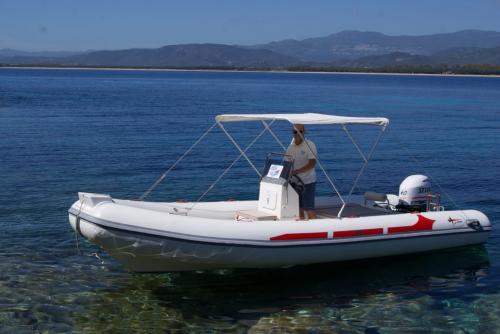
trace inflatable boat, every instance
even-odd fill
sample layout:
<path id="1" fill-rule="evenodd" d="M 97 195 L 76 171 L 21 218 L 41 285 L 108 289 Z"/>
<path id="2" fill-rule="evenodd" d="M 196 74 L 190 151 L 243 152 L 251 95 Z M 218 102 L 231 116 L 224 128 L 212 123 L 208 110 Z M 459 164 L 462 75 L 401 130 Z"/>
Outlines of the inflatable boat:
<path id="1" fill-rule="evenodd" d="M 447 210 L 441 205 L 439 197 L 432 193 L 429 178 L 423 175 L 411 175 L 401 183 L 398 195 L 367 192 L 362 195 L 352 195 L 358 180 L 389 121 L 385 118 L 348 117 L 309 113 L 305 114 L 249 114 L 217 116 L 215 124 L 210 128 L 137 200 L 116 199 L 107 194 L 79 193 L 78 199 L 69 210 L 69 222 L 77 233 L 102 248 L 131 271 L 144 272 L 155 272 L 233 268 L 257 268 L 282 267 L 406 254 L 484 243 L 487 239 L 491 230 L 490 220 L 482 213 L 475 210 Z M 258 170 L 245 153 L 265 131 L 269 131 L 279 143 L 278 138 L 272 133 L 271 126 L 275 121 L 286 121 L 292 124 L 313 124 L 340 125 L 356 146 L 363 159 L 364 163 L 348 195 L 343 197 L 318 159 L 317 163 L 331 185 L 335 196 L 316 198 L 316 219 L 298 220 L 300 181 L 294 179 L 293 160 L 285 154 L 270 154 L 263 170 Z M 257 200 L 208 202 L 201 200 L 206 192 L 195 202 L 148 202 L 143 200 L 166 176 L 215 126 L 219 126 L 241 153 L 224 173 L 241 158 L 246 159 L 259 176 L 260 184 L 259 196 Z M 222 124 L 235 121 L 261 121 L 264 129 L 247 147 L 241 148 Z M 380 133 L 368 154 L 361 151 L 350 134 L 347 126 L 358 124 L 380 126 Z"/>

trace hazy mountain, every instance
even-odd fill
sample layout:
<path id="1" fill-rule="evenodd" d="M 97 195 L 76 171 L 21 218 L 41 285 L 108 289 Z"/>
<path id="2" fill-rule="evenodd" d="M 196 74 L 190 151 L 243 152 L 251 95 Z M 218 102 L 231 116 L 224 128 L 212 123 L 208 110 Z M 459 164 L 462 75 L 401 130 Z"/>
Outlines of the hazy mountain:
<path id="1" fill-rule="evenodd" d="M 76 55 L 84 53 L 85 52 L 71 51 L 24 51 L 12 49 L 5 48 L 0 50 L 0 57 L 64 57 Z M 87 52 L 89 51 L 84 51 Z"/>
<path id="2" fill-rule="evenodd" d="M 386 67 L 392 66 L 411 65 L 415 66 L 422 65 L 427 65 L 432 64 L 435 62 L 433 58 L 428 56 L 418 55 L 413 55 L 408 53 L 400 52 L 396 52 L 388 54 L 371 56 L 362 57 L 354 59 L 347 59 L 336 61 L 332 63 L 334 66 L 347 67 L 369 68 Z"/>
<path id="3" fill-rule="evenodd" d="M 433 65 L 441 64 L 452 65 L 500 65 L 500 47 L 494 48 L 450 48 L 427 56 L 398 52 L 388 54 L 362 57 L 354 59 L 345 59 L 336 61 L 332 63 L 333 66 L 366 68 L 378 68 L 383 67 L 406 66 Z"/>
<path id="4" fill-rule="evenodd" d="M 34 56 L 29 53 L 16 56 L 0 56 L 0 63 L 9 64 L 44 64 L 49 65 L 53 64 L 69 66 L 124 66 L 155 67 L 280 67 L 301 64 L 297 59 L 268 50 L 250 49 L 242 47 L 219 44 L 184 44 L 182 45 L 171 45 L 156 49 L 131 49 L 107 51 L 95 51 L 67 57 L 44 57 Z"/>
<path id="5" fill-rule="evenodd" d="M 0 56 L 0 64 L 9 65 L 31 65 L 35 64 L 44 65 L 50 65 L 63 63 L 64 57 L 49 57 L 17 56 Z"/>
<path id="6" fill-rule="evenodd" d="M 303 61 L 330 62 L 341 59 L 358 58 L 360 57 L 401 52 L 412 54 L 427 55 L 450 48 L 459 47 L 469 47 L 490 48 L 500 46 L 500 32 L 473 30 L 465 30 L 460 32 L 417 36 L 402 35 L 398 36 L 390 36 L 380 33 L 374 32 L 344 31 L 324 37 L 312 38 L 301 40 L 284 40 L 250 47 L 255 48 L 261 48 L 297 58 Z"/>
<path id="7" fill-rule="evenodd" d="M 276 67 L 293 65 L 301 63 L 297 59 L 268 50 L 253 49 L 251 50 L 242 47 L 219 44 L 184 44 L 182 45 L 171 45 L 156 49 L 131 49 L 111 51 L 98 51 L 61 59 L 62 63 L 68 65 L 115 66 L 156 66 L 189 67 L 203 66 L 206 67 L 217 66 L 240 67 Z"/>

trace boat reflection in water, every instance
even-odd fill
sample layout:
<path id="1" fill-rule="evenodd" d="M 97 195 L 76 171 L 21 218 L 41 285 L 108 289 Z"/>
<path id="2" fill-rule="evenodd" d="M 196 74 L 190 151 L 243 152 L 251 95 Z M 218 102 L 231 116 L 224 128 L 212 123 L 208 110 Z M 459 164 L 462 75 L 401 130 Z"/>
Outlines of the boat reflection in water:
<path id="1" fill-rule="evenodd" d="M 228 270 L 158 274 L 133 274 L 121 288 L 101 291 L 81 306 L 85 308 L 74 316 L 75 330 L 103 331 L 112 323 L 115 329 L 161 329 L 202 330 L 206 329 L 259 332 L 305 330 L 311 329 L 328 331 L 339 330 L 364 333 L 368 330 L 386 329 L 411 331 L 420 330 L 433 326 L 435 330 L 449 329 L 450 321 L 463 328 L 492 328 L 500 311 L 500 296 L 497 290 L 488 295 L 476 295 L 478 287 L 487 276 L 489 261 L 486 249 L 482 245 L 445 251 L 425 253 L 414 255 L 342 263 L 301 266 L 286 269 Z M 488 312 L 479 306 L 486 303 L 490 306 Z"/>

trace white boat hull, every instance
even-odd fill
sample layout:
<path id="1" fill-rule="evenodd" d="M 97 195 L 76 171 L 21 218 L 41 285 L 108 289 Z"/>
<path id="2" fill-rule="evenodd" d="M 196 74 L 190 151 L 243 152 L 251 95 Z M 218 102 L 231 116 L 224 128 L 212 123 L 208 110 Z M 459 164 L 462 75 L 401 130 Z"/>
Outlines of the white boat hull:
<path id="1" fill-rule="evenodd" d="M 233 219 L 223 219 L 229 212 L 254 206 L 256 201 L 207 203 L 212 209 L 207 217 L 179 215 L 179 211 L 190 204 L 165 203 L 161 204 L 113 200 L 77 201 L 69 211 L 69 219 L 73 229 L 89 240 L 102 248 L 119 261 L 129 270 L 141 272 L 155 272 L 233 268 L 258 268 L 279 267 L 370 258 L 422 252 L 485 243 L 491 230 L 491 224 L 485 215 L 476 210 L 431 212 L 419 214 L 399 214 L 337 219 L 331 218 L 302 221 L 237 221 Z M 469 223 L 476 221 L 474 227 Z"/>

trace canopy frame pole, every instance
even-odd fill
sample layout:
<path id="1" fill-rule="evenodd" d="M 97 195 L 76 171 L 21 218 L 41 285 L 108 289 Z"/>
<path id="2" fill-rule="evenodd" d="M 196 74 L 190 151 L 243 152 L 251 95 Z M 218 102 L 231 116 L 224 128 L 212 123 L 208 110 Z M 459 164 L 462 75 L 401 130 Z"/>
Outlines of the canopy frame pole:
<path id="1" fill-rule="evenodd" d="M 248 157 L 245 152 L 241 148 L 233 138 L 227 131 L 224 127 L 221 122 L 217 122 L 218 125 L 230 140 L 240 153 L 247 161 L 258 175 L 260 177 L 261 177 L 261 173 L 259 171 Z"/>
<path id="2" fill-rule="evenodd" d="M 348 137 L 351 141 L 357 150 L 361 157 L 366 164 L 367 160 L 366 156 L 359 146 L 350 132 L 345 124 L 341 124 L 343 129 L 346 133 Z M 358 190 L 362 191 L 361 190 L 358 186 Z M 350 198 L 346 199 L 349 200 L 349 199 Z"/>
<path id="3" fill-rule="evenodd" d="M 342 127 L 353 144 L 361 156 L 365 163 L 368 161 L 366 157 L 360 148 L 357 143 L 352 136 L 345 125 L 344 123 L 342 126 Z"/>
<path id="4" fill-rule="evenodd" d="M 265 122 L 267 121 L 262 120 L 262 122 L 264 126 L 269 132 L 280 146 L 282 147 L 283 151 L 287 152 L 285 151 L 287 150 L 281 141 L 271 129 L 270 127 L 274 122 L 276 120 L 272 120 L 270 124 L 269 125 Z"/>
<path id="5" fill-rule="evenodd" d="M 187 211 L 189 211 L 193 209 L 195 205 L 199 203 L 215 186 L 227 173 L 241 158 L 245 153 L 243 152 L 247 152 L 262 136 L 262 135 L 268 130 L 266 126 L 250 143 L 243 151 L 242 153 L 241 150 L 239 156 L 232 161 L 232 162 L 223 172 L 208 188 L 196 201 Z M 270 123 L 271 125 L 274 121 L 274 120 Z M 260 172 L 259 175 L 260 177 Z"/>
<path id="6" fill-rule="evenodd" d="M 376 139 L 370 150 L 368 155 L 357 176 L 355 179 L 353 186 L 352 186 L 348 195 L 348 199 L 350 198 L 353 192 L 355 187 L 356 187 L 359 180 L 365 169 L 368 164 L 369 160 L 370 160 L 372 155 L 380 140 L 380 139 L 386 128 L 386 126 L 383 126 Z"/>
<path id="7" fill-rule="evenodd" d="M 316 159 L 316 162 L 324 174 L 330 184 L 339 197 L 339 198 L 343 204 L 342 207 L 337 216 L 340 220 L 341 216 L 340 215 L 344 208 L 346 204 L 342 196 L 332 180 L 329 175 L 323 167 L 320 161 L 317 156 L 311 148 L 307 141 L 303 135 L 295 126 L 295 124 L 293 124 L 293 126 L 294 130 L 298 132 L 303 141 L 307 146 Z"/>
<path id="8" fill-rule="evenodd" d="M 139 197 L 140 202 L 141 201 L 149 195 L 165 178 L 191 151 L 210 133 L 217 124 L 217 122 L 216 122 L 204 132 L 191 146 L 191 147 L 180 156 L 169 169 L 162 174 L 144 193 Z"/>

